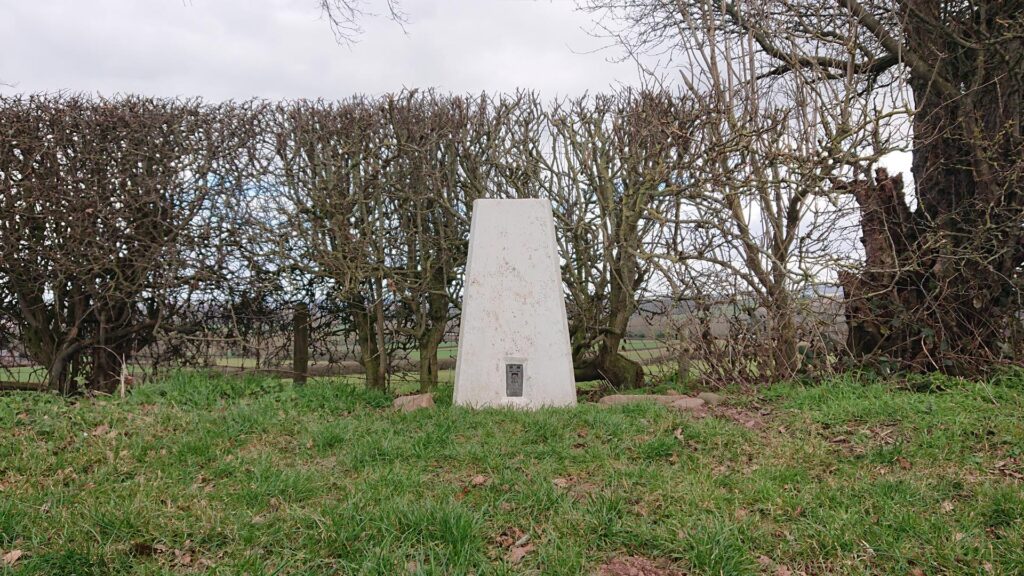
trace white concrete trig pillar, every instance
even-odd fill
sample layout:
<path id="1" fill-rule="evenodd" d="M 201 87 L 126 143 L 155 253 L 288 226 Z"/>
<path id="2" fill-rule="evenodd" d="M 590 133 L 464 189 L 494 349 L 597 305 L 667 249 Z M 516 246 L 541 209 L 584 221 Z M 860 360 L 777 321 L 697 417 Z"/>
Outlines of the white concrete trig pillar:
<path id="1" fill-rule="evenodd" d="M 519 199 L 511 200 L 481 199 L 474 201 L 464 288 L 456 368 L 454 404 L 464 406 L 537 408 L 543 406 L 575 406 L 576 398 L 570 343 L 554 225 L 550 203 L 542 199 Z"/>

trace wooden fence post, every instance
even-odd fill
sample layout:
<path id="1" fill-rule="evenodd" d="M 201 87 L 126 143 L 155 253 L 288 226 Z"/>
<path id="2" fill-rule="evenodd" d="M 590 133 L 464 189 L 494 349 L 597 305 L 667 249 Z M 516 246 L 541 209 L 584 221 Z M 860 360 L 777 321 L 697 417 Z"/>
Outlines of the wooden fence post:
<path id="1" fill-rule="evenodd" d="M 295 306 L 293 321 L 293 382 L 297 384 L 305 384 L 307 380 L 308 370 L 310 335 L 310 318 L 309 305 L 302 303 Z"/>

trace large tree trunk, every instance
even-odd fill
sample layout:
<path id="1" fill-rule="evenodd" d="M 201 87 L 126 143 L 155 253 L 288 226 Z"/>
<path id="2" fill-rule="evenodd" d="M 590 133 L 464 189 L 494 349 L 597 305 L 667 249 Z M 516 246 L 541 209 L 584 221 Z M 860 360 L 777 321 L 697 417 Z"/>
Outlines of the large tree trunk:
<path id="1" fill-rule="evenodd" d="M 119 384 L 121 373 L 121 358 L 115 351 L 105 347 L 96 347 L 91 352 L 91 365 L 88 380 L 88 386 L 90 390 L 108 393 L 112 393 L 116 391 Z"/>
<path id="2" fill-rule="evenodd" d="M 367 306 L 365 300 L 360 298 L 349 300 L 349 304 L 356 334 L 357 343 L 360 352 L 359 361 L 365 371 L 366 385 L 369 389 L 386 390 L 386 381 L 382 376 L 383 371 L 381 351 L 378 345 L 376 315 L 372 307 Z"/>
<path id="3" fill-rule="evenodd" d="M 620 353 L 620 348 L 628 327 L 628 321 L 635 309 L 634 292 L 640 282 L 635 261 L 628 255 L 624 255 L 628 260 L 618 262 L 615 269 L 619 274 L 613 275 L 608 301 L 609 310 L 607 327 L 603 331 L 598 343 L 596 355 L 590 357 L 574 358 L 575 367 L 574 374 L 576 381 L 607 380 L 610 386 L 617 389 L 635 389 L 643 387 L 645 383 L 645 377 L 642 365 Z M 573 352 L 583 353 L 587 351 L 578 349 Z M 627 283 L 623 277 L 632 279 Z"/>
<path id="4" fill-rule="evenodd" d="M 375 296 L 373 305 L 375 346 L 378 353 L 378 361 L 376 373 L 376 387 L 381 390 L 387 390 L 388 384 L 389 359 L 387 355 L 387 350 L 385 336 L 385 325 L 383 280 L 379 276 L 374 280 Z"/>
<path id="5" fill-rule="evenodd" d="M 65 396 L 73 394 L 77 391 L 77 384 L 71 376 L 72 370 L 69 364 L 69 359 L 65 356 L 61 355 L 53 359 L 53 361 L 45 364 L 47 368 L 47 375 L 46 388 Z"/>
<path id="6" fill-rule="evenodd" d="M 797 372 L 800 366 L 798 350 L 797 328 L 792 307 L 791 297 L 783 285 L 773 299 L 775 307 L 769 311 L 772 329 L 770 335 L 774 340 L 773 348 L 774 356 L 774 371 L 776 379 L 785 379 L 792 378 Z"/>
<path id="7" fill-rule="evenodd" d="M 438 349 L 444 337 L 449 314 L 448 308 L 449 300 L 446 292 L 440 291 L 433 291 L 428 297 L 428 304 L 429 308 L 426 327 L 418 340 L 420 391 L 424 393 L 433 391 L 438 383 Z M 435 290 L 444 288 L 444 286 L 435 286 Z"/>
<path id="8" fill-rule="evenodd" d="M 599 380 L 607 380 L 610 386 L 616 389 L 637 389 L 643 387 L 645 383 L 643 368 L 639 363 L 624 356 L 616 351 L 609 351 L 602 345 L 596 355 L 575 368 L 574 377 L 577 382 Z"/>
<path id="9" fill-rule="evenodd" d="M 999 359 L 1001 347 L 1019 307 L 1014 281 L 1024 257 L 1022 167 L 1022 87 L 1024 71 L 1019 35 L 990 51 L 975 50 L 953 40 L 950 32 L 924 23 L 921 17 L 910 17 L 905 27 L 906 41 L 935 66 L 939 77 L 963 93 L 955 97 L 936 88 L 935 78 L 912 77 L 911 84 L 918 109 L 914 119 L 913 173 L 918 206 L 911 212 L 903 193 L 903 181 L 880 170 L 874 183 L 859 182 L 850 187 L 860 206 L 866 264 L 863 273 L 840 278 L 846 293 L 850 349 L 858 356 L 881 358 L 904 369 L 975 374 Z M 976 36 L 993 35 L 1020 15 L 992 13 L 993 4 L 988 12 L 974 15 L 989 20 L 960 29 Z M 943 19 L 937 2 L 912 2 L 915 8 L 938 23 Z"/>
<path id="10" fill-rule="evenodd" d="M 907 46 L 934 69 L 927 74 L 912 73 L 910 83 L 918 110 L 913 119 L 913 172 L 918 205 L 912 213 L 903 194 L 903 181 L 880 170 L 874 183 L 857 183 L 851 187 L 860 206 L 866 261 L 864 272 L 840 278 L 846 293 L 850 348 L 856 355 L 883 358 L 906 369 L 973 374 L 999 359 L 1000 349 L 1019 307 L 1014 281 L 1024 257 L 1022 174 L 1024 60 L 1019 56 L 1024 46 L 1012 27 L 1020 25 L 1019 5 L 987 2 L 959 7 L 971 11 L 962 16 L 944 11 L 954 7 L 932 1 L 908 1 L 903 30 Z"/>
<path id="11" fill-rule="evenodd" d="M 295 384 L 306 384 L 309 372 L 310 323 L 310 310 L 308 304 L 301 303 L 296 305 L 293 314 L 293 332 L 292 379 Z"/>
<path id="12" fill-rule="evenodd" d="M 420 392 L 425 393 L 433 391 L 437 387 L 439 366 L 438 357 L 438 350 L 443 334 L 443 330 L 438 331 L 432 330 L 427 333 L 419 342 L 418 349 L 420 357 L 418 363 L 420 387 Z"/>

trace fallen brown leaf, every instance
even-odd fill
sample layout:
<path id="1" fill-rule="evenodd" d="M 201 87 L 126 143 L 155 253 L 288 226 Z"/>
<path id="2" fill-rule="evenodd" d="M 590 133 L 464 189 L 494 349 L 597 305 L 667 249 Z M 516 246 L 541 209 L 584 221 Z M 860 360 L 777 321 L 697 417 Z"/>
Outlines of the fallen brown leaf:
<path id="1" fill-rule="evenodd" d="M 572 483 L 571 479 L 565 478 L 556 478 L 551 481 L 556 487 L 563 488 L 568 487 Z"/>
<path id="2" fill-rule="evenodd" d="M 506 561 L 512 564 L 517 564 L 536 547 L 533 543 L 528 543 L 521 546 L 514 546 L 511 548 L 506 556 Z"/>
<path id="3" fill-rule="evenodd" d="M 482 486 L 488 484 L 490 480 L 488 476 L 482 475 L 477 475 L 472 478 L 470 482 L 472 486 Z"/>
<path id="4" fill-rule="evenodd" d="M 190 553 L 181 551 L 179 550 L 175 550 L 174 553 L 176 557 L 176 561 L 182 566 L 186 566 L 190 565 L 192 561 L 192 557 Z"/>
<path id="5" fill-rule="evenodd" d="M 23 550 L 15 549 L 3 554 L 2 559 L 3 565 L 8 566 L 13 566 L 24 554 Z"/>
<path id="6" fill-rule="evenodd" d="M 523 545 L 528 539 L 528 538 L 523 531 L 515 527 L 509 527 L 502 531 L 495 539 L 495 540 L 499 547 L 507 549 L 517 545 Z"/>
<path id="7" fill-rule="evenodd" d="M 1024 479 L 1024 475 L 1013 468 L 1018 468 L 1020 465 L 1017 460 L 1012 458 L 1010 459 L 1001 461 L 994 463 L 994 472 L 1017 480 L 1021 480 Z"/>

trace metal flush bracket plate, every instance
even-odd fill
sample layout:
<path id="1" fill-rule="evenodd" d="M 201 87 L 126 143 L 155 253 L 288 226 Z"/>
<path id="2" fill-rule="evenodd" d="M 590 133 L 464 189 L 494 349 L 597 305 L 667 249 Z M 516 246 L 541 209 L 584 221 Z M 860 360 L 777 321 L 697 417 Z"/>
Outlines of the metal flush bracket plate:
<path id="1" fill-rule="evenodd" d="M 523 397 L 524 370 L 524 363 L 505 363 L 506 393 L 506 397 Z"/>

